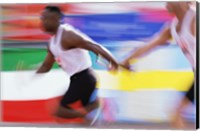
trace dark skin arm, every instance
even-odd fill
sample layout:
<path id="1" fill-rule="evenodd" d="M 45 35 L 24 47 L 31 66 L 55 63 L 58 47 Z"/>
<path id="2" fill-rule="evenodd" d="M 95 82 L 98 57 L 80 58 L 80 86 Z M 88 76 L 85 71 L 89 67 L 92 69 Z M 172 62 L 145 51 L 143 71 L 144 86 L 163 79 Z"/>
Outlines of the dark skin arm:
<path id="1" fill-rule="evenodd" d="M 48 53 L 43 63 L 39 69 L 38 69 L 36 73 L 45 73 L 49 71 L 50 71 L 50 70 L 52 67 L 55 61 L 54 58 L 53 54 L 48 50 Z"/>
<path id="2" fill-rule="evenodd" d="M 149 42 L 150 43 L 146 45 L 137 49 L 136 51 L 130 53 L 132 54 L 122 62 L 121 63 L 120 65 L 125 68 L 128 69 L 130 69 L 130 62 L 131 60 L 139 57 L 146 53 L 147 53 L 152 49 L 158 46 L 158 45 L 162 45 L 166 43 L 168 39 L 169 40 L 171 38 L 170 27 L 168 26 L 166 27 L 153 39 Z"/>
<path id="3" fill-rule="evenodd" d="M 192 21 L 191 27 L 189 28 L 191 28 L 191 32 L 194 37 L 196 37 L 196 17 L 194 17 Z"/>
<path id="4" fill-rule="evenodd" d="M 169 40 L 171 37 L 170 27 L 169 25 L 165 27 L 164 27 L 156 37 L 149 42 L 150 43 L 138 49 L 134 52 L 132 52 L 130 56 L 123 61 L 120 65 L 128 69 L 129 69 L 129 67 L 131 59 L 137 58 L 143 55 L 144 54 L 149 52 L 149 51 L 157 46 L 165 44 L 167 40 Z M 191 32 L 193 36 L 196 36 L 196 18 L 194 17 L 192 21 L 191 27 L 189 28 L 191 28 Z M 181 27 L 181 24 L 179 23 L 176 28 L 177 31 L 180 31 Z"/>
<path id="5" fill-rule="evenodd" d="M 93 52 L 97 55 L 101 55 L 103 57 L 109 62 L 110 62 L 111 66 L 111 70 L 116 70 L 118 68 L 118 64 L 117 62 L 111 53 L 105 48 L 99 44 L 98 44 L 93 41 L 89 40 L 86 38 L 73 31 L 64 31 L 62 39 L 62 47 L 67 50 L 67 49 L 72 48 L 80 48 L 88 50 Z"/>

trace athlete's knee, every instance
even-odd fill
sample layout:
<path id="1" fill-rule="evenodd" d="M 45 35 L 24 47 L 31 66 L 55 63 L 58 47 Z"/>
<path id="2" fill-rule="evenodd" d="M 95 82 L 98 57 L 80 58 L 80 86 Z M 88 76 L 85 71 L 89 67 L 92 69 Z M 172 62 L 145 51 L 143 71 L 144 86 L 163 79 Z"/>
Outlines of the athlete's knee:
<path id="1" fill-rule="evenodd" d="M 81 118 L 85 117 L 85 114 L 80 111 L 82 110 L 75 110 L 71 108 L 66 106 L 64 107 L 60 106 L 60 108 L 59 106 L 57 110 L 54 114 L 55 116 L 63 118 L 68 118 L 66 119 L 71 118 Z"/>

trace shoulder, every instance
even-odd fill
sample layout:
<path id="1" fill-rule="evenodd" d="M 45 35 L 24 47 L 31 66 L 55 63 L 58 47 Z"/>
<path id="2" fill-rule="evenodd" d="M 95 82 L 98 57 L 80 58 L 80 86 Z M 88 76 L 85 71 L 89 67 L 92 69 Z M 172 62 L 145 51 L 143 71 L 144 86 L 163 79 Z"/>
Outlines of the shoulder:
<path id="1" fill-rule="evenodd" d="M 178 21 L 176 17 L 174 17 L 168 21 L 167 20 L 163 26 L 162 25 L 161 31 L 170 31 L 172 27 L 175 27 L 175 29 L 178 23 Z"/>
<path id="2" fill-rule="evenodd" d="M 78 33 L 74 30 L 65 30 L 67 29 L 63 30 L 61 42 L 63 47 L 66 49 L 68 48 L 72 48 L 73 46 L 73 48 L 78 46 L 83 43 L 84 40 L 79 33 Z"/>
<path id="3" fill-rule="evenodd" d="M 70 40 L 77 39 L 77 37 L 81 36 L 74 30 L 63 30 L 62 36 L 62 40 L 67 40 L 65 39 Z"/>
<path id="4" fill-rule="evenodd" d="M 78 43 L 80 44 L 85 41 L 92 41 L 92 39 L 87 35 L 78 29 L 68 24 L 62 26 L 63 28 L 62 39 L 63 43 L 64 41 L 67 42 L 65 41 L 70 42 Z"/>
<path id="5" fill-rule="evenodd" d="M 72 32 L 76 30 L 77 29 L 73 26 L 69 24 L 64 24 L 60 25 L 60 29 L 61 28 L 64 30 L 62 31 L 68 32 Z"/>

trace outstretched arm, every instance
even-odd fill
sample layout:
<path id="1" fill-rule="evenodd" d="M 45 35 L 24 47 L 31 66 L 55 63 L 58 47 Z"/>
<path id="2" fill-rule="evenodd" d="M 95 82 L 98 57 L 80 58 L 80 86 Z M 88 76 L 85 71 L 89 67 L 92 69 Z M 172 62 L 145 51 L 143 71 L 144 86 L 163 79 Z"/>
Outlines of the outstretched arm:
<path id="1" fill-rule="evenodd" d="M 115 58 L 114 57 L 107 49 L 100 45 L 93 42 L 87 41 L 86 41 L 82 44 L 82 48 L 93 51 L 96 55 L 99 55 L 103 57 L 110 63 L 111 63 L 111 65 L 114 69 L 118 68 L 118 64 Z"/>
<path id="2" fill-rule="evenodd" d="M 82 36 L 75 32 L 71 31 L 66 33 L 69 39 L 70 37 L 70 43 L 73 43 L 73 47 L 74 46 L 78 48 L 81 48 L 92 51 L 93 52 L 97 55 L 101 55 L 103 57 L 110 63 L 111 63 L 111 69 L 114 70 L 118 68 L 118 64 L 116 60 L 112 54 L 105 48 L 99 44 L 87 38 Z M 67 43 L 68 41 L 69 44 L 69 40 L 66 41 L 62 43 Z"/>
<path id="3" fill-rule="evenodd" d="M 169 26 L 166 27 L 158 34 L 146 45 L 137 49 L 137 50 L 133 52 L 133 50 L 130 54 L 129 57 L 124 60 L 120 65 L 128 69 L 130 68 L 130 61 L 133 59 L 135 59 L 141 56 L 146 53 L 147 53 L 152 49 L 159 45 L 162 45 L 166 43 L 170 38 L 171 37 L 170 30 Z"/>

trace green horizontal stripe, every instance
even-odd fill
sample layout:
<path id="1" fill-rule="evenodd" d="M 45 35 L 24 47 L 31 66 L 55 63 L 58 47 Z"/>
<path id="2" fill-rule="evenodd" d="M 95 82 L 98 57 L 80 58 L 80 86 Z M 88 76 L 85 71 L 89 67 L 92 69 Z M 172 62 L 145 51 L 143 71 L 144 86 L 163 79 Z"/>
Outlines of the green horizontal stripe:
<path id="1" fill-rule="evenodd" d="M 34 70 L 38 69 L 40 65 L 41 65 L 45 58 L 47 54 L 47 50 L 46 49 L 42 49 L 24 48 L 3 48 L 2 51 L 2 70 L 4 71 L 8 71 L 25 70 Z M 96 64 L 96 55 L 90 52 L 90 55 L 92 59 L 93 67 L 96 69 L 104 69 L 104 67 L 99 66 L 101 65 Z M 54 68 L 59 68 L 59 66 L 55 63 L 53 67 Z"/>
<path id="2" fill-rule="evenodd" d="M 5 71 L 24 70 L 28 70 L 37 69 L 39 65 L 43 62 L 45 58 L 47 53 L 46 49 L 33 49 L 15 48 L 3 48 L 2 53 L 2 70 Z M 54 64 L 53 68 L 58 68 L 58 65 L 56 64 Z"/>

